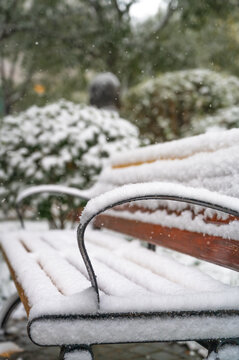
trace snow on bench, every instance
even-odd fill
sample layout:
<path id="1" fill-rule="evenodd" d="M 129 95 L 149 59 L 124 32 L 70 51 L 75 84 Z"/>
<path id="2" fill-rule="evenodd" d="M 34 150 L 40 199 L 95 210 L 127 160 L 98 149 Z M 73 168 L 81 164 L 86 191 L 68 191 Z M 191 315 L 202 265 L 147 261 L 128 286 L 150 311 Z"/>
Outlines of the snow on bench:
<path id="1" fill-rule="evenodd" d="M 86 199 L 92 198 L 84 210 L 78 232 L 78 241 L 82 259 L 76 246 L 76 235 L 68 231 L 50 231 L 39 233 L 21 232 L 6 235 L 1 241 L 1 245 L 29 318 L 28 334 L 34 342 L 40 345 L 59 345 L 64 348 L 62 358 L 66 359 L 70 352 L 69 345 L 83 346 L 99 343 L 184 340 L 195 339 L 201 341 L 211 351 L 221 344 L 221 338 L 236 343 L 239 333 L 239 287 L 228 286 L 207 276 L 196 269 L 179 264 L 174 260 L 144 248 L 137 241 L 129 242 L 117 233 L 88 229 L 84 240 L 85 229 L 90 219 L 94 217 L 94 226 L 99 228 L 103 226 L 116 231 L 213 262 L 239 271 L 239 234 L 238 230 L 239 202 L 238 190 L 239 176 L 239 130 L 231 130 L 148 147 L 112 157 L 110 166 L 101 173 L 99 180 L 93 188 L 85 191 L 53 186 L 35 187 L 19 195 L 19 203 L 28 196 L 46 191 L 77 196 Z"/>
<path id="2" fill-rule="evenodd" d="M 216 133 L 210 133 L 194 137 L 146 147 L 114 155 L 111 160 L 111 165 L 101 175 L 97 185 L 99 194 L 105 189 L 109 190 L 126 184 L 143 182 L 148 184 L 153 181 L 168 182 L 176 185 L 180 184 L 197 189 L 199 193 L 206 189 L 235 198 L 239 198 L 239 129 Z M 238 222 L 235 216 L 199 206 L 165 200 L 152 200 L 148 201 L 138 201 L 130 205 L 119 206 L 98 217 L 94 225 L 98 227 L 104 226 L 117 231 L 123 231 L 129 235 L 141 238 L 153 244 L 165 246 L 223 266 L 238 270 L 238 261 L 237 256 L 239 249 L 239 241 Z M 180 237 L 180 244 L 176 241 Z M 229 257 L 228 247 L 231 249 Z"/>
<path id="3" fill-rule="evenodd" d="M 189 267 L 178 263 L 165 255 L 160 255 L 142 247 L 138 241 L 129 242 L 121 238 L 103 231 L 89 230 L 86 238 L 89 254 L 97 274 L 100 293 L 100 309 L 97 303 L 96 295 L 90 284 L 85 266 L 78 252 L 74 231 L 58 231 L 37 233 L 24 231 L 16 233 L 9 234 L 2 238 L 1 244 L 18 287 L 19 292 L 31 322 L 30 335 L 33 341 L 41 345 L 74 344 L 78 342 L 79 332 L 81 333 L 80 341 L 86 344 L 106 342 L 116 342 L 154 340 L 175 340 L 175 334 L 178 339 L 203 338 L 212 336 L 210 332 L 214 329 L 214 337 L 236 336 L 239 330 L 238 322 L 234 317 L 230 318 L 230 313 L 226 315 L 227 327 L 220 325 L 226 319 L 210 315 L 210 311 L 231 310 L 238 311 L 238 303 L 239 289 L 231 287 L 209 277 L 193 267 Z M 169 326 L 170 321 L 159 321 L 158 316 L 147 319 L 147 314 L 164 312 L 201 311 L 208 310 L 208 317 L 202 317 L 198 314 L 191 318 L 180 319 L 175 316 L 175 321 Z M 122 323 L 120 315 L 128 314 L 133 312 L 133 319 L 129 319 L 129 329 L 126 330 L 127 316 Z M 111 329 L 102 331 L 107 314 L 110 316 Z M 72 315 L 76 315 L 73 328 L 71 332 L 70 318 Z M 208 322 L 211 317 L 210 325 L 205 328 L 202 323 Z M 140 320 L 142 313 L 146 314 L 144 321 Z M 144 328 L 148 321 L 150 326 L 148 330 Z M 98 320 L 102 322 L 101 326 L 95 325 Z M 112 326 L 119 327 L 119 331 L 113 330 Z M 77 315 L 82 318 L 77 321 Z M 60 323 L 60 330 L 56 331 Z"/>
<path id="4" fill-rule="evenodd" d="M 99 286 L 103 297 L 128 297 L 120 303 L 114 302 L 105 305 L 102 299 L 100 312 L 108 311 L 106 306 L 111 306 L 108 310 L 113 312 L 138 310 L 136 311 L 163 310 L 167 302 L 160 304 L 156 301 L 153 308 L 149 297 L 154 298 L 156 294 L 165 295 L 172 295 L 177 294 L 182 296 L 182 303 L 177 305 L 177 309 L 173 303 L 171 309 L 180 310 L 182 306 L 187 308 L 188 299 L 185 303 L 186 295 L 195 295 L 201 292 L 224 291 L 230 287 L 208 277 L 192 267 L 189 272 L 187 266 L 181 265 L 166 257 L 162 257 L 140 246 L 138 242 L 129 242 L 100 231 L 92 230 L 87 233 L 87 245 L 99 279 Z M 2 247 L 13 271 L 17 276 L 17 280 L 24 289 L 26 311 L 32 317 L 53 313 L 65 314 L 66 308 L 62 307 L 64 298 L 82 292 L 90 287 L 86 269 L 78 251 L 75 236 L 75 232 L 71 231 L 52 231 L 40 233 L 23 232 L 11 233 L 11 242 L 8 235 L 1 240 Z M 79 311 L 79 298 L 76 303 L 68 301 L 67 312 Z M 198 301 L 191 304 L 191 310 L 198 308 Z M 134 300 L 138 293 L 142 296 L 136 305 Z M 87 310 L 95 312 L 97 308 L 94 303 L 93 309 Z M 207 304 L 201 304 L 201 309 L 207 308 Z M 226 304 L 222 305 L 231 308 L 232 303 Z M 42 296 L 39 304 L 39 292 Z M 16 262 L 16 251 L 19 257 Z M 56 305 L 59 300 L 59 309 Z M 128 299 L 133 300 L 132 304 Z"/>
<path id="5" fill-rule="evenodd" d="M 155 198 L 164 198 L 201 204 L 239 217 L 239 200 L 228 196 L 178 185 L 157 182 L 155 183 L 127 185 L 96 197 L 90 201 L 83 212 L 78 232 L 78 239 L 82 257 L 79 256 L 74 231 L 47 231 L 39 233 L 24 231 L 6 234 L 1 240 L 1 246 L 29 318 L 28 332 L 33 342 L 40 345 L 53 345 L 68 346 L 78 344 L 83 346 L 99 343 L 187 340 L 229 339 L 235 342 L 239 332 L 239 288 L 223 284 L 193 268 L 180 264 L 166 256 L 162 256 L 145 248 L 137 241 L 129 242 L 118 235 L 104 231 L 88 229 L 86 233 L 86 239 L 89 258 L 85 251 L 84 240 L 85 230 L 91 219 L 110 207 L 130 201 Z"/>

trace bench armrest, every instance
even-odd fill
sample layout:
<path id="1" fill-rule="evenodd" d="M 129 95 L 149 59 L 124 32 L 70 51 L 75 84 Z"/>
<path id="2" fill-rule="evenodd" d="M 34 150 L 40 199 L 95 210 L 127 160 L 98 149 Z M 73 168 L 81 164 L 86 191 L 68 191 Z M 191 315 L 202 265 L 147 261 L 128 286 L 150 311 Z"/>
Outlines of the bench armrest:
<path id="1" fill-rule="evenodd" d="M 142 200 L 156 199 L 161 200 L 171 200 L 188 203 L 205 207 L 224 212 L 234 216 L 239 217 L 239 199 L 224 195 L 204 189 L 198 189 L 173 183 L 153 182 L 154 183 L 132 184 L 123 186 L 105 193 L 89 201 L 82 214 L 80 222 L 77 231 L 77 238 L 80 251 L 88 272 L 91 283 L 97 294 L 98 302 L 100 302 L 98 286 L 95 273 L 85 247 L 84 238 L 85 231 L 91 220 L 101 213 L 116 206 L 135 201 Z"/>
<path id="2" fill-rule="evenodd" d="M 84 200 L 89 200 L 91 196 L 91 190 L 80 190 L 76 188 L 64 186 L 62 185 L 40 185 L 38 186 L 33 186 L 26 189 L 19 193 L 16 200 L 16 210 L 20 221 L 23 228 L 24 228 L 24 223 L 22 214 L 20 209 L 21 207 L 21 203 L 26 199 L 29 197 L 43 193 L 65 195 L 69 195 Z"/>

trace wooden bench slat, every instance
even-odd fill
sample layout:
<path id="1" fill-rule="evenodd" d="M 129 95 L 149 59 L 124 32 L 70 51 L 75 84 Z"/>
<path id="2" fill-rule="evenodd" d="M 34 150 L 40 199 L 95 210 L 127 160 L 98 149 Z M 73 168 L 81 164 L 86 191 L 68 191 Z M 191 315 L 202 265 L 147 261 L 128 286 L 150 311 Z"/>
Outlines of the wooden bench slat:
<path id="1" fill-rule="evenodd" d="M 26 245 L 32 252 L 33 255 L 36 255 L 37 259 L 43 270 L 51 279 L 55 285 L 63 295 L 70 295 L 84 290 L 90 286 L 89 281 L 74 267 L 68 262 L 56 251 L 41 239 L 41 236 L 36 234 L 33 241 L 32 237 L 27 234 L 22 238 L 22 243 Z"/>
<path id="2" fill-rule="evenodd" d="M 43 302 L 46 301 L 50 297 L 57 298 L 60 294 L 48 276 L 46 275 L 37 262 L 29 253 L 24 247 L 19 239 L 16 234 L 11 234 L 11 239 L 5 237 L 1 238 L 1 248 L 3 252 L 8 264 L 11 271 L 11 274 L 21 295 L 22 300 L 26 310 L 27 314 L 29 314 L 31 309 L 34 304 L 38 302 L 39 297 L 39 293 Z M 34 287 L 32 287 L 31 283 L 34 283 Z M 14 255 L 17 253 L 17 257 Z"/>
<path id="3" fill-rule="evenodd" d="M 101 289 L 108 294 L 116 296 L 124 294 L 126 295 L 130 292 L 150 292 L 155 294 L 189 292 L 195 291 L 208 291 L 207 287 L 204 289 L 201 287 L 197 289 L 188 288 L 186 284 L 178 282 L 176 279 L 164 279 L 160 272 L 160 264 L 162 260 L 157 254 L 157 267 L 149 266 L 150 260 L 143 265 L 139 263 L 133 258 L 127 257 L 132 251 L 139 250 L 138 248 L 133 249 L 131 245 L 123 240 L 124 246 L 122 249 L 122 239 L 119 246 L 114 243 L 114 252 L 110 251 L 90 242 L 88 246 L 90 253 L 92 249 L 93 262 L 96 268 Z M 83 272 L 87 275 L 85 268 L 77 252 L 76 242 L 69 240 L 67 244 L 72 245 L 65 251 L 64 258 L 61 258 L 58 251 L 53 250 L 46 242 L 47 233 L 51 239 L 51 232 L 47 232 L 39 235 L 35 234 L 35 238 L 32 242 L 32 234 L 25 234 L 23 242 L 33 253 L 40 263 L 46 274 L 52 281 L 62 293 L 68 295 L 72 294 L 76 291 L 84 290 L 89 284 L 88 280 L 82 279 L 82 275 L 78 278 L 80 274 L 76 268 Z M 223 290 L 223 285 L 207 277 L 206 280 L 211 282 L 212 289 Z M 177 270 L 180 279 L 185 272 L 186 268 L 178 263 Z M 81 283 L 79 288 L 72 285 L 72 279 L 77 282 Z M 107 241 L 107 235 L 110 239 L 110 234 L 100 234 L 105 240 L 105 246 Z M 69 283 L 66 281 L 65 272 L 68 272 Z M 55 264 L 50 263 L 55 256 Z M 147 251 L 147 255 L 155 256 Z M 183 268 L 180 274 L 180 266 Z M 170 267 L 170 260 L 167 265 Z M 59 246 L 61 242 L 57 240 Z M 59 252 L 63 246 L 61 244 Z M 95 231 L 96 235 L 100 232 Z M 46 252 L 50 255 L 45 256 Z M 112 245 L 112 241 L 108 243 Z M 159 270 L 157 274 L 156 268 Z"/>
<path id="4" fill-rule="evenodd" d="M 201 296 L 203 293 L 208 294 L 215 292 L 219 293 L 224 292 L 228 287 L 202 273 L 185 265 L 175 263 L 173 259 L 168 259 L 143 248 L 137 244 L 133 246 L 125 240 L 123 246 L 120 238 L 121 245 L 112 252 L 108 250 L 92 244 L 91 246 L 95 253 L 93 262 L 97 270 L 98 280 L 101 284 L 102 289 L 106 288 L 106 293 L 118 297 L 127 296 L 135 298 L 139 294 L 146 299 L 157 296 L 157 294 L 170 294 L 174 296 L 186 295 L 190 296 L 197 293 Z M 46 238 L 48 233 L 50 237 L 52 232 L 47 232 L 43 235 L 39 235 L 35 237 L 36 241 L 31 243 L 32 237 L 26 235 L 25 244 L 36 251 L 35 253 L 29 253 L 23 248 L 26 265 L 34 259 L 39 261 L 39 255 L 44 254 L 48 246 L 40 237 Z M 73 247 L 66 251 L 65 257 L 75 266 L 80 268 L 79 263 L 79 256 L 76 251 L 77 247 L 75 241 L 75 250 Z M 171 278 L 166 277 L 170 283 L 176 284 L 175 288 L 165 292 L 160 290 L 160 278 L 168 272 L 171 273 Z M 54 279 L 50 271 L 41 283 L 36 283 L 34 291 L 39 294 L 43 288 L 49 281 L 49 275 Z M 22 245 L 21 235 L 18 240 L 14 239 L 14 245 Z M 144 282 L 150 281 L 150 271 L 152 276 L 151 279 L 152 282 L 150 286 L 146 286 Z M 30 295 L 29 300 L 36 302 L 35 295 Z M 23 282 L 23 288 L 26 295 L 28 286 Z M 42 300 L 47 302 L 46 294 L 42 293 Z M 57 290 L 55 295 L 51 294 L 52 299 L 59 297 Z M 56 255 L 54 256 L 58 257 L 58 251 L 49 250 Z M 42 278 L 42 269 L 38 266 L 38 271 Z M 154 283 L 158 280 L 159 288 L 154 287 Z M 67 271 L 69 264 L 61 270 Z M 141 268 L 141 280 L 139 281 L 140 276 L 139 268 Z M 177 283 L 181 286 L 180 290 L 177 287 Z M 63 279 L 68 282 L 68 276 Z M 134 283 L 139 282 L 140 287 Z M 41 254 L 39 249 L 44 250 Z M 48 260 L 51 261 L 51 254 Z M 105 284 L 108 280 L 110 284 Z M 180 291 L 183 287 L 185 291 Z M 130 270 L 128 273 L 127 265 Z M 100 233 L 96 230 L 96 234 Z M 32 280 L 34 282 L 34 275 Z M 49 283 L 53 286 L 52 282 Z"/>
<path id="5" fill-rule="evenodd" d="M 112 249 L 112 250 L 120 248 L 125 245 L 125 238 L 122 234 L 118 233 L 118 234 L 112 232 L 106 231 L 98 231 L 95 229 L 91 229 L 89 228 L 86 234 L 87 244 L 89 243 L 96 244 L 102 248 Z M 44 236 L 44 233 L 41 234 L 42 238 L 56 249 L 63 250 L 65 251 L 66 249 L 71 247 L 75 247 L 76 241 L 76 235 L 74 231 L 63 230 L 52 230 L 49 232 L 47 232 L 47 236 Z"/>
<path id="6" fill-rule="evenodd" d="M 229 286 L 224 284 L 199 270 L 195 267 L 186 265 L 179 263 L 166 254 L 160 255 L 151 251 L 149 254 L 147 249 L 142 248 L 137 250 L 137 254 L 128 252 L 124 256 L 131 261 L 136 263 L 143 267 L 147 268 L 156 274 L 162 276 L 171 281 L 181 285 L 196 292 L 200 292 L 201 294 L 205 292 L 226 291 L 229 289 Z"/>
<path id="7" fill-rule="evenodd" d="M 133 166 L 139 164 L 161 160 L 182 159 L 188 158 L 200 153 L 209 154 L 222 149 L 226 149 L 238 144 L 238 129 L 233 129 L 231 130 L 222 132 L 201 134 L 201 135 L 157 144 L 151 145 L 133 150 L 126 150 L 128 151 L 113 154 L 111 158 L 112 167 L 117 168 L 129 166 Z"/>
<path id="8" fill-rule="evenodd" d="M 102 274 L 108 273 L 108 284 L 101 285 L 101 290 L 105 292 L 105 291 L 111 293 L 109 286 L 111 279 L 114 279 L 114 286 L 112 286 L 113 291 L 114 295 L 116 293 L 122 292 L 122 281 L 124 284 L 123 288 L 129 288 L 129 285 L 133 289 L 140 290 L 138 285 L 131 281 L 122 274 L 117 271 L 116 272 L 112 269 L 105 268 L 105 264 L 104 264 L 96 259 L 99 269 L 99 274 L 104 273 Z M 75 267 L 77 267 L 78 271 L 82 271 L 87 278 L 88 275 L 84 265 L 81 258 L 78 254 L 74 237 L 72 242 L 68 240 L 68 245 L 64 244 L 61 240 L 65 239 L 57 239 L 57 241 L 54 240 L 54 246 L 56 246 L 61 250 L 65 249 L 65 258 L 69 260 L 69 264 L 74 264 Z M 88 247 L 90 255 L 92 253 L 91 257 L 94 259 L 95 258 L 94 254 L 103 248 L 96 246 L 89 242 Z M 54 236 L 47 241 L 47 237 L 43 234 L 41 237 L 43 241 L 46 241 L 51 244 Z M 141 290 L 147 290 L 142 284 L 141 286 Z M 59 278 L 58 283 L 59 283 L 61 275 L 59 273 Z M 101 278 L 105 278 L 105 275 L 102 275 Z M 36 244 L 34 244 L 33 247 L 36 247 Z M 49 239 L 51 236 L 49 233 Z M 68 239 L 70 238 L 68 235 Z M 131 283 L 130 285 L 129 280 Z M 57 270 L 56 273 L 57 276 Z"/>
<path id="9" fill-rule="evenodd" d="M 126 246 L 124 240 L 120 241 L 120 239 L 116 238 L 115 239 L 110 235 L 105 232 L 93 231 L 91 235 L 91 240 L 94 240 L 93 254 L 91 254 L 91 244 L 93 244 L 87 236 L 87 248 L 91 257 L 104 262 L 108 266 L 114 269 L 123 276 L 125 276 L 129 279 L 135 279 L 136 275 L 137 277 L 136 283 L 140 283 L 141 286 L 150 291 L 157 293 L 164 293 L 165 291 L 170 294 L 170 288 L 174 291 L 186 291 L 186 287 L 176 283 L 159 276 L 146 269 L 144 270 L 143 268 L 129 260 L 125 259 L 123 255 L 119 257 L 116 251 L 120 248 L 120 244 Z M 108 245 L 112 251 L 112 246 L 117 255 L 112 252 L 101 246 L 102 242 L 101 243 L 102 237 L 104 240 L 104 246 Z M 60 241 L 55 241 L 55 243 L 61 250 L 65 244 Z M 71 247 L 75 247 L 75 241 L 71 242 Z M 48 238 L 43 235 L 44 240 Z M 101 239 L 97 239 L 99 235 Z M 72 259 L 69 254 L 69 256 L 72 262 Z M 68 241 L 68 246 L 70 243 L 70 241 Z M 149 280 L 147 283 L 147 276 Z M 107 241 L 107 236 L 108 238 L 108 244 Z M 69 253 L 69 248 L 67 252 Z M 155 278 L 153 282 L 154 276 Z"/>
<path id="10" fill-rule="evenodd" d="M 41 234 L 41 239 L 43 239 L 45 243 L 46 243 L 51 247 L 56 250 L 60 250 L 59 251 L 74 247 L 76 242 L 75 239 L 75 234 L 73 234 L 71 230 L 71 232 L 66 231 L 66 235 L 65 233 L 64 235 L 65 231 L 53 230 L 48 234 L 48 232 L 46 237 L 44 233 Z"/>
<path id="11" fill-rule="evenodd" d="M 1 251 L 3 255 L 3 257 L 7 264 L 11 275 L 12 280 L 13 280 L 17 290 L 18 294 L 25 309 L 27 316 L 29 316 L 30 310 L 31 307 L 30 307 L 28 298 L 27 298 L 23 289 L 20 283 L 17 279 L 17 275 L 10 263 L 8 258 L 3 248 L 1 246 Z"/>
<path id="12" fill-rule="evenodd" d="M 168 294 L 184 292 L 184 293 L 188 291 L 186 287 L 179 284 L 175 282 L 169 280 L 153 272 L 145 267 L 145 268 L 134 262 L 129 259 L 126 259 L 123 254 L 120 256 L 114 255 L 113 251 L 97 249 L 96 259 L 101 261 L 105 263 L 109 268 L 113 269 L 122 275 L 151 292 L 157 294 Z M 130 251 L 134 251 L 132 247 Z"/>
<path id="13" fill-rule="evenodd" d="M 93 230 L 92 235 L 90 231 L 87 238 L 87 248 L 92 259 L 100 260 L 99 265 L 102 261 L 98 257 L 98 253 L 105 250 L 104 246 L 108 245 L 110 249 L 111 248 L 118 249 L 123 243 L 125 247 L 125 240 L 117 238 L 113 239 L 112 236 L 108 235 L 104 233 L 103 235 L 99 232 Z M 83 264 L 80 258 L 71 253 L 72 247 L 75 254 L 75 250 L 76 242 L 73 237 L 73 241 L 69 241 L 70 237 L 68 233 L 68 246 L 66 251 L 66 245 L 61 241 L 56 241 L 56 237 L 52 236 L 52 240 L 49 233 L 49 238 L 42 235 L 43 239 L 44 239 L 50 243 L 54 242 L 54 246 L 60 249 L 64 249 L 66 257 L 67 258 L 78 267 L 81 272 L 82 270 L 87 277 L 87 273 Z M 150 290 L 145 288 L 145 283 L 143 280 L 140 286 L 145 290 Z M 121 274 L 124 279 L 125 275 L 119 272 L 118 269 L 115 269 L 117 274 Z M 131 266 L 133 265 L 129 261 L 125 265 Z M 127 284 L 130 279 L 130 277 L 126 277 Z M 133 286 L 138 285 L 131 280 Z M 106 288 L 101 287 L 101 291 L 102 290 L 106 291 Z M 117 286 L 117 281 L 114 281 L 115 283 L 114 287 Z M 110 272 L 114 269 L 110 268 L 108 272 Z M 144 274 L 141 273 L 141 277 L 144 278 Z M 108 256 L 113 256 L 113 255 L 109 253 Z M 107 244 L 107 237 L 109 238 Z M 121 288 L 118 290 L 122 292 Z M 97 240 L 99 236 L 101 238 Z M 102 244 L 102 239 L 104 240 Z M 114 258 L 117 259 L 117 257 Z"/>
<path id="14" fill-rule="evenodd" d="M 104 292 L 109 295 L 120 296 L 120 295 L 125 296 L 130 293 L 137 292 L 147 293 L 147 290 L 131 281 L 120 274 L 118 272 L 111 269 L 101 262 L 92 257 L 92 261 L 97 272 L 99 284 L 99 288 Z M 66 252 L 66 258 L 69 259 L 70 263 L 74 264 L 80 271 L 85 272 L 85 275 L 87 275 L 83 262 L 79 262 L 79 255 L 75 253 Z"/>
<path id="15" fill-rule="evenodd" d="M 226 267 L 233 270 L 239 271 L 239 264 L 238 260 L 239 250 L 239 241 L 235 240 L 221 238 L 217 236 L 213 236 L 175 228 L 171 228 L 164 226 L 148 223 L 146 223 L 130 219 L 115 217 L 107 215 L 99 215 L 95 221 L 95 226 L 99 227 L 103 226 L 112 230 L 118 231 L 149 242 L 153 244 L 160 245 L 195 257 L 219 265 Z"/>
<path id="16" fill-rule="evenodd" d="M 155 280 L 160 284 L 160 278 L 167 279 L 170 283 L 185 289 L 202 292 L 203 291 L 216 291 L 225 290 L 227 286 L 205 274 L 194 267 L 190 267 L 180 263 L 166 254 L 161 255 L 154 252 L 150 252 L 142 247 L 137 241 L 132 243 L 130 242 L 125 242 L 120 246 L 116 246 L 117 242 L 115 238 L 111 238 L 111 234 L 107 234 L 107 231 L 102 230 L 101 233 L 102 241 L 104 238 L 105 245 L 109 245 L 109 249 L 103 249 L 99 246 L 95 255 L 96 258 L 102 257 L 107 265 L 114 267 L 119 273 L 126 272 L 130 278 L 130 272 L 128 269 L 129 265 L 132 269 L 132 277 L 136 276 L 137 270 L 140 270 L 142 283 L 147 276 L 149 270 L 152 278 L 156 274 Z M 97 234 L 95 236 L 95 243 L 100 244 Z M 201 279 L 200 284 L 194 281 L 199 277 Z M 189 267 L 190 269 L 190 278 L 189 275 Z M 133 268 L 135 264 L 137 268 Z M 92 238 L 94 235 L 92 232 Z M 154 284 L 156 288 L 158 287 Z M 155 289 L 151 291 L 156 291 Z"/>
<path id="17" fill-rule="evenodd" d="M 190 286 L 190 288 L 196 291 L 225 290 L 225 285 L 198 270 L 194 267 L 190 267 L 191 278 L 189 278 L 188 266 L 180 263 L 166 254 L 162 255 L 144 249 L 138 241 L 136 246 L 135 240 L 133 243 L 127 242 L 121 238 L 117 238 L 123 234 L 119 233 L 113 233 L 104 228 L 100 231 L 95 230 L 87 232 L 87 238 L 86 242 L 90 241 L 101 248 L 104 248 L 111 251 L 112 256 L 115 254 L 122 259 L 138 264 L 142 270 L 147 269 L 153 273 L 163 277 L 186 288 Z M 197 277 L 204 278 L 204 283 L 199 285 L 194 281 Z M 168 276 L 173 274 L 174 273 L 175 277 L 171 278 Z M 174 266 L 175 272 L 171 271 Z M 185 279 L 185 275 L 187 272 L 187 279 Z M 104 247 L 101 246 L 103 243 Z"/>

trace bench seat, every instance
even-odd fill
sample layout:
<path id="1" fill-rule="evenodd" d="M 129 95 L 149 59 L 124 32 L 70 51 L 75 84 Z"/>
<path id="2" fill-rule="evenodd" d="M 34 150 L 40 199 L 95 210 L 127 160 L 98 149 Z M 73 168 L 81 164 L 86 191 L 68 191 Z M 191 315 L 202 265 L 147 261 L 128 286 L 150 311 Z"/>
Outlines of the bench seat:
<path id="1" fill-rule="evenodd" d="M 39 345 L 87 344 L 108 343 L 205 339 L 237 337 L 239 332 L 239 289 L 223 284 L 203 273 L 194 267 L 183 265 L 165 254 L 154 253 L 146 248 L 137 240 L 127 241 L 121 235 L 105 230 L 88 229 L 86 235 L 86 246 L 96 273 L 100 294 L 100 303 L 99 308 L 95 292 L 91 286 L 86 269 L 77 247 L 75 231 L 45 231 L 39 232 L 21 231 L 9 233 L 1 237 L 1 247 L 10 268 L 29 319 L 28 331 L 32 341 Z"/>

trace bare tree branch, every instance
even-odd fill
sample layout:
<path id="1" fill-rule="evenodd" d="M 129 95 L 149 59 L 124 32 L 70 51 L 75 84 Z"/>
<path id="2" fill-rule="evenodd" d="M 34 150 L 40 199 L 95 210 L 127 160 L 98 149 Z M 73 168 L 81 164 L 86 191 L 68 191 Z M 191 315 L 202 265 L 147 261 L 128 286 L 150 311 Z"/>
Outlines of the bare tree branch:
<path id="1" fill-rule="evenodd" d="M 122 16 L 123 16 L 123 12 L 120 8 L 117 0 L 112 0 L 112 4 L 113 4 L 117 12 L 119 20 L 121 20 Z"/>
<path id="2" fill-rule="evenodd" d="M 2 29 L 0 33 L 0 41 L 10 36 L 12 28 L 9 26 L 12 21 L 13 8 L 14 9 L 15 9 L 17 0 L 12 0 L 12 1 L 7 4 L 11 3 L 10 4 L 10 6 L 8 6 L 5 10 L 4 16 L 4 20 L 2 21 L 1 26 Z"/>
<path id="3" fill-rule="evenodd" d="M 5 64 L 4 57 L 1 51 L 0 64 L 0 72 L 1 80 L 2 84 L 4 84 L 6 79 L 5 68 Z"/>
<path id="4" fill-rule="evenodd" d="M 20 86 L 20 89 L 15 91 L 12 91 L 12 94 L 5 94 L 8 96 L 5 96 L 5 106 L 6 114 L 8 114 L 9 113 L 12 106 L 20 99 L 24 96 L 28 88 L 30 80 L 31 80 L 34 72 L 34 58 L 33 58 L 29 67 L 27 75 L 24 81 Z"/>
<path id="5" fill-rule="evenodd" d="M 158 25 L 156 29 L 154 30 L 155 32 L 156 33 L 161 31 L 167 24 L 169 20 L 176 8 L 175 1 L 176 0 L 170 0 L 168 4 L 168 6 L 165 14 L 162 20 Z"/>
<path id="6" fill-rule="evenodd" d="M 14 81 L 15 73 L 16 73 L 17 63 L 19 59 L 19 54 L 17 51 L 14 55 L 13 59 L 11 61 L 11 66 L 9 74 L 9 79 L 11 79 L 11 81 Z"/>
<path id="7" fill-rule="evenodd" d="M 124 12 L 125 13 L 129 13 L 130 9 L 132 6 L 133 5 L 137 3 L 139 1 L 137 0 L 131 0 L 126 6 Z"/>
<path id="8" fill-rule="evenodd" d="M 113 4 L 118 14 L 119 19 L 123 19 L 121 18 L 125 15 L 127 15 L 128 17 L 130 9 L 132 6 L 133 5 L 139 1 L 137 0 L 132 0 L 130 1 L 126 4 L 125 5 L 124 9 L 122 9 L 120 8 L 118 0 L 112 0 L 112 4 Z"/>
<path id="9" fill-rule="evenodd" d="M 104 15 L 103 17 L 104 10 L 102 6 L 100 5 L 100 1 L 96 0 L 88 0 L 90 4 L 93 8 L 94 9 L 99 21 L 103 26 L 104 22 Z"/>
<path id="10" fill-rule="evenodd" d="M 0 34 L 0 42 L 12 36 L 13 34 L 21 32 L 25 32 L 30 30 L 33 28 L 32 24 L 22 24 L 18 26 L 14 25 L 10 23 L 11 24 L 9 24 L 3 28 Z"/>

